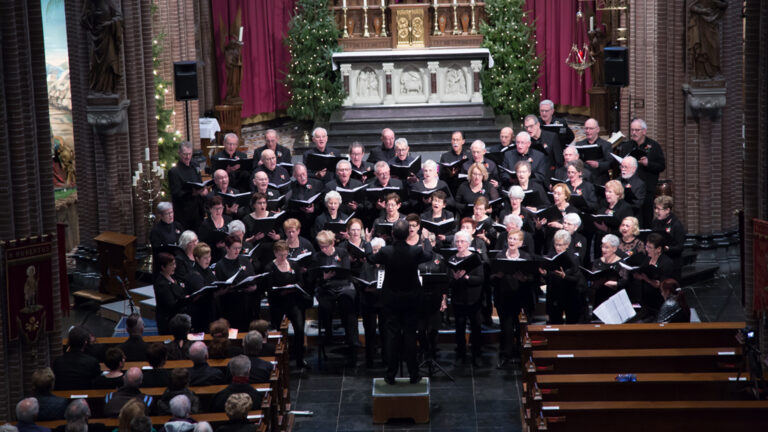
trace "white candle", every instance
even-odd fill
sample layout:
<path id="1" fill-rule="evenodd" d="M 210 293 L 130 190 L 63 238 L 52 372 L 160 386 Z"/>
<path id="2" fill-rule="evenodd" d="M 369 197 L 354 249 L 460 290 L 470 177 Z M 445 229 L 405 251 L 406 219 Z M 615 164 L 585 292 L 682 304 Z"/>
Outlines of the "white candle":
<path id="1" fill-rule="evenodd" d="M 137 177 L 134 176 L 132 179 L 132 186 L 135 187 L 137 186 Z"/>
<path id="2" fill-rule="evenodd" d="M 434 0 L 434 7 L 437 8 L 438 6 L 438 0 Z"/>
<path id="3" fill-rule="evenodd" d="M 145 150 L 145 160 L 148 161 L 150 160 L 150 151 L 148 147 L 146 147 Z"/>
<path id="4" fill-rule="evenodd" d="M 471 5 L 475 5 L 475 0 L 471 0 L 470 3 Z"/>
<path id="5" fill-rule="evenodd" d="M 381 7 L 384 8 L 385 6 L 385 0 L 381 0 Z"/>
<path id="6" fill-rule="evenodd" d="M 152 161 L 152 170 L 155 172 L 157 172 L 157 161 Z"/>
<path id="7" fill-rule="evenodd" d="M 363 8 L 367 8 L 368 7 L 367 2 L 367 0 L 363 0 Z"/>
<path id="8" fill-rule="evenodd" d="M 347 0 L 343 0 L 342 7 L 345 8 L 347 7 Z"/>
<path id="9" fill-rule="evenodd" d="M 243 26 L 241 26 L 239 30 L 239 41 L 242 42 L 243 40 Z"/>
<path id="10" fill-rule="evenodd" d="M 142 171 L 142 164 L 140 161 L 138 164 L 138 172 L 141 173 Z"/>
<path id="11" fill-rule="evenodd" d="M 590 16 L 589 32 L 590 31 L 591 33 L 594 29 L 594 16 Z"/>

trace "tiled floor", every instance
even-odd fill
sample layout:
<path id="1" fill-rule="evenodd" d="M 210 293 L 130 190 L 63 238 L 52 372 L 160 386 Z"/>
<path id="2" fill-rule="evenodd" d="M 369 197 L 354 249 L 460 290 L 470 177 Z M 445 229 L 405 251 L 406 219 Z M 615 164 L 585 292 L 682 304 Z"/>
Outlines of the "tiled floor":
<path id="1" fill-rule="evenodd" d="M 519 411 L 520 372 L 519 365 L 511 365 L 508 369 L 500 370 L 495 368 L 496 354 L 490 350 L 483 353 L 483 367 L 475 368 L 468 364 L 454 365 L 454 354 L 451 346 L 445 345 L 438 356 L 439 363 L 444 366 L 456 381 L 437 375 L 431 380 L 430 424 L 418 425 L 406 420 L 391 422 L 385 425 L 372 424 L 372 378 L 383 376 L 384 368 L 366 369 L 362 366 L 355 368 L 343 368 L 343 358 L 330 354 L 323 370 L 317 370 L 317 357 L 312 358 L 313 370 L 309 372 L 294 372 L 291 377 L 291 392 L 294 410 L 313 412 L 312 416 L 297 416 L 295 430 L 300 431 L 515 431 L 521 430 Z"/>

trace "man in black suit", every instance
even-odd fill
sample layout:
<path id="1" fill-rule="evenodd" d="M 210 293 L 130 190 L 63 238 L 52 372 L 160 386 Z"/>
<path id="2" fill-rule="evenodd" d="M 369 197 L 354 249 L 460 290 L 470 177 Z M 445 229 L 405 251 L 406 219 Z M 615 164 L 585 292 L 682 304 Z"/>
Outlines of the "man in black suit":
<path id="1" fill-rule="evenodd" d="M 567 169 L 566 164 L 571 161 L 579 160 L 580 156 L 576 147 L 572 145 L 568 145 L 563 150 L 563 165 L 556 168 L 553 177 L 567 183 L 568 178 Z M 591 169 L 585 165 L 582 175 L 582 180 L 592 183 L 593 178 Z"/>
<path id="2" fill-rule="evenodd" d="M 265 133 L 264 137 L 265 141 L 265 145 L 256 149 L 255 150 L 253 156 L 254 160 L 261 160 L 261 155 L 264 150 L 268 149 L 273 151 L 277 158 L 277 164 L 286 163 L 290 164 L 292 160 L 291 153 L 289 149 L 279 144 L 278 145 L 279 140 L 277 132 L 273 129 L 269 129 Z"/>
<path id="3" fill-rule="evenodd" d="M 596 145 L 601 149 L 602 153 L 601 157 L 597 159 L 584 160 L 585 164 L 592 170 L 594 184 L 603 185 L 609 180 L 609 176 L 608 172 L 614 160 L 611 155 L 611 144 L 607 141 L 599 137 L 600 128 L 597 120 L 590 118 L 584 123 L 585 134 L 586 138 L 576 143 L 577 148 L 586 145 Z"/>
<path id="4" fill-rule="evenodd" d="M 247 333 L 243 340 L 243 353 L 247 356 L 251 363 L 249 378 L 249 383 L 262 383 L 269 382 L 270 377 L 274 368 L 271 362 L 259 358 L 262 354 L 262 349 L 263 339 L 261 333 L 254 330 Z"/>
<path id="5" fill-rule="evenodd" d="M 531 148 L 531 137 L 527 132 L 523 131 L 518 133 L 515 140 L 515 150 L 505 152 L 503 166 L 510 170 L 515 170 L 515 165 L 520 161 L 524 160 L 530 162 L 532 169 L 532 179 L 538 182 L 546 188 L 549 184 L 549 166 L 548 159 L 546 155 L 536 150 Z M 501 172 L 501 179 L 503 184 L 510 184 L 510 175 L 505 172 Z"/>
<path id="6" fill-rule="evenodd" d="M 238 150 L 240 143 L 240 138 L 234 133 L 229 132 L 225 135 L 223 141 L 223 149 L 212 156 L 211 161 L 213 168 L 221 168 L 225 169 L 231 179 L 230 183 L 241 189 L 248 184 L 250 173 L 248 170 L 242 169 L 239 163 L 231 165 L 223 161 L 220 164 L 216 162 L 220 159 L 230 159 L 243 160 L 247 159 L 246 153 Z"/>
<path id="7" fill-rule="evenodd" d="M 293 177 L 295 180 L 291 185 L 291 199 L 301 200 L 305 201 L 319 193 L 322 194 L 324 190 L 324 184 L 318 179 L 309 177 L 306 166 L 302 163 L 295 163 L 293 170 Z M 288 207 L 288 215 L 299 220 L 301 224 L 301 235 L 305 237 L 309 237 L 310 231 L 314 223 L 315 217 L 323 211 L 323 199 L 320 195 L 311 205 L 302 205 L 295 203 L 290 203 Z"/>
<path id="8" fill-rule="evenodd" d="M 394 146 L 395 138 L 395 134 L 390 128 L 384 128 L 381 133 L 381 147 L 376 149 L 372 149 L 367 160 L 367 162 L 374 164 L 379 161 L 388 161 L 395 156 L 395 150 Z"/>
<path id="9" fill-rule="evenodd" d="M 57 379 L 57 388 L 60 390 L 83 389 L 90 388 L 94 379 L 100 375 L 101 371 L 98 359 L 89 355 L 84 352 L 90 343 L 90 333 L 85 327 L 77 326 L 71 329 L 68 336 L 68 350 L 60 357 L 54 360 L 53 367 L 53 372 Z"/>
<path id="10" fill-rule="evenodd" d="M 393 192 L 401 194 L 404 200 L 407 198 L 404 187 L 403 182 L 399 179 L 392 178 L 390 174 L 390 166 L 384 161 L 380 161 L 375 164 L 374 171 L 375 177 L 369 184 L 368 188 L 383 188 L 385 187 L 398 188 L 398 192 L 393 191 L 389 191 L 376 202 L 369 202 L 367 206 L 367 214 L 366 221 L 372 223 L 375 218 L 380 216 L 381 212 L 385 209 L 386 203 L 385 196 Z"/>
<path id="11" fill-rule="evenodd" d="M 126 320 L 126 328 L 128 335 L 128 339 L 118 346 L 125 355 L 126 361 L 132 362 L 141 361 L 147 361 L 147 344 L 143 339 L 144 323 L 142 318 L 137 314 L 131 314 Z"/>
<path id="12" fill-rule="evenodd" d="M 183 229 L 195 230 L 199 227 L 204 215 L 203 209 L 204 205 L 202 198 L 208 195 L 208 188 L 197 188 L 190 186 L 186 182 L 201 182 L 201 175 L 198 167 L 191 164 L 193 149 L 191 142 L 185 141 L 180 144 L 178 163 L 168 171 L 168 182 L 172 200 L 174 212 Z"/>
<path id="13" fill-rule="evenodd" d="M 420 378 L 416 356 L 416 333 L 420 309 L 421 286 L 418 277 L 418 265 L 432 259 L 431 244 L 426 240 L 422 246 L 411 246 L 405 241 L 409 232 L 409 223 L 402 219 L 394 223 L 393 228 L 394 243 L 381 249 L 375 254 L 368 254 L 367 258 L 370 263 L 383 265 L 385 270 L 382 292 L 382 302 L 386 319 L 386 338 L 388 358 L 385 380 L 388 384 L 394 384 L 399 362 L 398 353 L 404 352 L 412 384 L 419 382 Z"/>
<path id="14" fill-rule="evenodd" d="M 190 377 L 190 386 L 197 386 L 220 385 L 225 383 L 226 379 L 224 374 L 220 369 L 212 367 L 208 365 L 208 350 L 206 344 L 201 341 L 197 341 L 190 346 L 189 353 L 189 358 L 193 363 L 193 367 L 189 369 Z"/>
<path id="15" fill-rule="evenodd" d="M 563 118 L 554 116 L 555 112 L 554 103 L 550 100 L 544 100 L 539 103 L 540 123 L 545 126 L 556 125 L 560 125 L 558 134 L 561 145 L 566 146 L 571 144 L 574 139 L 574 134 L 568 125 L 567 121 Z"/>
<path id="16" fill-rule="evenodd" d="M 335 148 L 327 145 L 328 137 L 326 129 L 317 126 L 312 133 L 312 139 L 316 146 L 306 151 L 303 156 L 303 161 L 306 165 L 309 154 L 324 154 L 334 156 L 339 156 L 340 152 Z M 309 173 L 314 177 L 320 180 L 324 183 L 330 181 L 333 175 L 326 167 L 320 171 Z"/>
<path id="17" fill-rule="evenodd" d="M 647 192 L 645 201 L 643 204 L 642 214 L 644 222 L 648 227 L 653 219 L 653 202 L 658 181 L 659 174 L 666 169 L 665 155 L 659 143 L 652 139 L 647 137 L 647 125 L 644 120 L 637 118 L 632 121 L 630 127 L 631 140 L 623 143 L 620 147 L 619 154 L 625 157 L 637 149 L 640 156 L 638 159 L 638 174 L 640 178 L 645 184 Z"/>
<path id="18" fill-rule="evenodd" d="M 642 208 L 646 198 L 647 191 L 645 183 L 641 180 L 637 172 L 638 168 L 638 162 L 633 156 L 627 156 L 622 161 L 620 166 L 621 172 L 621 183 L 625 190 L 624 197 L 624 201 L 632 207 L 634 214 L 639 220 L 641 226 L 645 226 L 642 217 Z"/>
<path id="19" fill-rule="evenodd" d="M 374 164 L 363 160 L 364 152 L 364 147 L 360 142 L 356 141 L 349 145 L 349 158 L 352 170 L 352 177 L 359 180 L 364 183 L 368 182 L 374 176 Z"/>
<path id="20" fill-rule="evenodd" d="M 284 167 L 277 165 L 277 157 L 274 151 L 266 149 L 261 153 L 260 164 L 255 167 L 251 177 L 258 171 L 262 171 L 266 173 L 270 183 L 279 186 L 290 181 L 290 175 Z"/>
<path id="21" fill-rule="evenodd" d="M 350 162 L 346 160 L 339 160 L 336 166 L 336 174 L 334 179 L 326 183 L 325 192 L 334 191 L 338 188 L 349 189 L 356 189 L 363 185 L 361 181 L 353 178 L 351 178 L 352 170 Z M 347 201 L 343 202 L 340 208 L 340 211 L 348 215 L 358 211 L 358 208 L 362 208 L 364 206 L 363 191 L 355 194 L 361 198 L 357 200 Z"/>
<path id="22" fill-rule="evenodd" d="M 499 171 L 494 161 L 485 158 L 486 150 L 486 146 L 484 142 L 480 140 L 475 140 L 470 147 L 470 158 L 462 164 L 461 172 L 465 174 L 468 173 L 470 167 L 475 163 L 479 163 L 485 167 L 488 173 L 488 180 L 494 187 L 499 188 Z"/>
<path id="23" fill-rule="evenodd" d="M 561 166 L 564 162 L 562 152 L 562 147 L 558 135 L 550 131 L 542 130 L 538 117 L 532 114 L 526 116 L 524 120 L 524 127 L 531 137 L 531 144 L 533 148 L 545 153 L 549 159 L 550 173 L 556 167 Z"/>
<path id="24" fill-rule="evenodd" d="M 229 371 L 232 378 L 232 383 L 216 394 L 211 401 L 210 412 L 224 412 L 227 399 L 233 394 L 240 393 L 245 393 L 249 395 L 253 402 L 253 408 L 256 409 L 261 406 L 262 394 L 252 387 L 248 379 L 251 368 L 251 363 L 246 355 L 239 355 L 232 358 L 228 365 Z"/>

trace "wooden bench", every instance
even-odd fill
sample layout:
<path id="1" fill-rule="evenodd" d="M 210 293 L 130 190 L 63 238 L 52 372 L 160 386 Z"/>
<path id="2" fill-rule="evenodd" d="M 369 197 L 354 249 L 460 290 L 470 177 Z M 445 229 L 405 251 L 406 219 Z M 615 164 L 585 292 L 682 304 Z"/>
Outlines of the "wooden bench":
<path id="1" fill-rule="evenodd" d="M 554 350 L 585 349 L 675 348 L 716 347 L 734 347 L 738 344 L 735 338 L 737 331 L 746 325 L 742 322 L 726 322 L 724 323 L 635 323 L 615 325 L 597 324 L 547 325 L 521 325 L 522 343 L 521 354 L 525 362 L 531 350 L 540 349 Z"/>
<path id="2" fill-rule="evenodd" d="M 708 432 L 768 430 L 768 401 L 718 401 L 627 401 L 575 402 L 544 402 L 536 417 L 536 426 L 534 430 L 556 432 L 560 431 L 577 432 L 611 431 L 632 432 L 663 431 L 676 432 L 685 431 Z"/>
<path id="3" fill-rule="evenodd" d="M 222 424 L 228 421 L 228 416 L 224 413 L 206 413 L 202 414 L 196 414 L 191 417 L 199 422 L 206 421 L 214 425 Z M 260 432 L 266 432 L 268 427 L 267 422 L 262 421 L 264 418 L 264 413 L 259 410 L 249 411 L 248 418 L 258 424 Z M 108 427 L 113 428 L 118 427 L 118 418 L 89 418 L 88 423 L 101 423 Z M 54 420 L 52 421 L 46 421 L 36 422 L 37 425 L 53 429 L 66 424 L 66 420 Z M 171 416 L 150 416 L 153 426 L 161 426 L 170 420 Z"/>
<path id="4" fill-rule="evenodd" d="M 524 368 L 524 375 L 552 374 L 619 373 L 663 372 L 702 372 L 736 370 L 741 360 L 741 348 L 725 347 L 727 348 L 660 348 L 638 349 L 590 349 L 561 351 L 557 350 L 537 350 L 532 352 Z"/>

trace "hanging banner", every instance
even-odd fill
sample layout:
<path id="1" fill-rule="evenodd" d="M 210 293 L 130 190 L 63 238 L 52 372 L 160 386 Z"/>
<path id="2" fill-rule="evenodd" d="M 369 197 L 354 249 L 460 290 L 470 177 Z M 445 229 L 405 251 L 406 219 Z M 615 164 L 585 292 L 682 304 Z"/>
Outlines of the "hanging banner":
<path id="1" fill-rule="evenodd" d="M 759 315 L 763 314 L 768 311 L 768 221 L 753 219 L 753 224 L 754 228 L 753 233 L 754 237 L 753 250 L 754 286 L 754 300 L 753 309 Z"/>
<path id="2" fill-rule="evenodd" d="M 28 239 L 21 241 L 13 241 L 6 243 L 5 256 L 6 268 L 5 268 L 8 305 L 6 314 L 10 340 L 16 340 L 22 334 L 27 342 L 34 342 L 42 331 L 53 331 L 52 264 L 52 243 L 47 235 L 40 239 Z"/>

